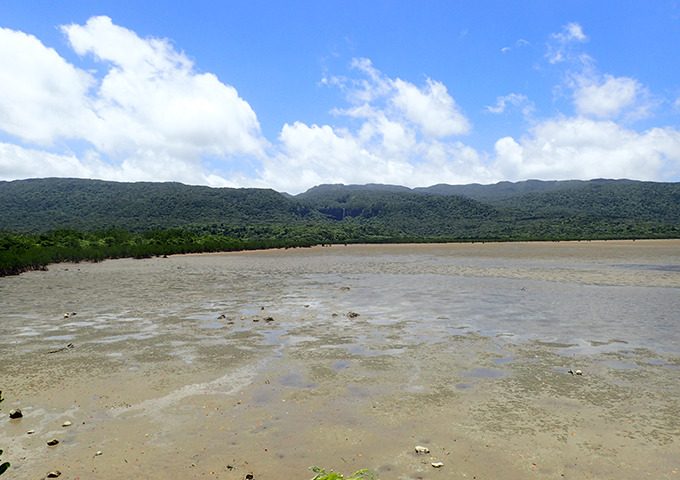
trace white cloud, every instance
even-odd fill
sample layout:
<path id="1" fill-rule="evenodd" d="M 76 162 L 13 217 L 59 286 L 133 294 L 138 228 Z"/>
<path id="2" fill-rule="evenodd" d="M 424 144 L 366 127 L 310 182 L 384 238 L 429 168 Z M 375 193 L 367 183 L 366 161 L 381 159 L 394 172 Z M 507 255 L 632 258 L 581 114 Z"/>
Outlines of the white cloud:
<path id="1" fill-rule="evenodd" d="M 112 66 L 100 85 L 95 104 L 96 112 L 103 122 L 102 128 L 87 138 L 104 152 L 111 154 L 138 148 L 164 152 L 170 155 L 186 158 L 202 154 L 223 155 L 263 155 L 264 142 L 260 135 L 260 127 L 254 112 L 233 87 L 223 84 L 212 74 L 198 74 L 193 71 L 193 63 L 183 54 L 176 52 L 167 41 L 156 39 L 141 39 L 134 32 L 113 24 L 109 17 L 92 17 L 84 26 L 72 25 L 62 27 L 74 50 L 81 55 L 91 53 L 100 61 L 110 62 Z"/>
<path id="2" fill-rule="evenodd" d="M 345 93 L 349 102 L 353 104 L 363 104 L 372 102 L 389 94 L 392 89 L 392 82 L 373 66 L 371 60 L 364 58 L 356 58 L 351 61 L 350 67 L 363 73 L 367 77 L 358 79 L 348 79 L 344 77 L 332 77 L 331 84 L 340 86 Z"/>
<path id="3" fill-rule="evenodd" d="M 236 184 L 219 176 L 204 172 L 188 162 L 153 151 L 139 151 L 117 164 L 111 164 L 103 160 L 97 151 L 87 150 L 79 159 L 74 153 L 63 154 L 47 152 L 43 150 L 26 148 L 13 144 L 0 142 L 0 180 L 11 180 L 25 178 L 67 177 L 72 178 L 89 178 L 123 182 L 138 181 L 181 181 L 187 184 L 236 187 Z"/>
<path id="4" fill-rule="evenodd" d="M 588 38 L 583 32 L 582 27 L 576 23 L 569 23 L 563 27 L 561 33 L 552 34 L 548 46 L 548 52 L 546 55 L 549 61 L 554 64 L 568 59 L 571 55 L 571 46 L 575 44 L 588 42 Z"/>
<path id="5" fill-rule="evenodd" d="M 306 125 L 297 121 L 292 125 L 285 125 L 280 135 L 282 150 L 276 158 L 263 160 L 262 180 L 250 183 L 259 186 L 268 186 L 277 190 L 297 193 L 320 183 L 335 183 L 354 184 L 377 183 L 406 185 L 411 187 L 441 183 L 468 183 L 474 181 L 489 181 L 493 180 L 481 165 L 480 158 L 475 150 L 458 142 L 443 142 L 435 141 L 409 143 L 393 155 L 388 141 L 386 146 L 382 142 L 372 143 L 373 137 L 363 131 L 368 128 L 378 128 L 377 124 L 366 123 L 356 135 L 344 130 L 335 130 L 329 126 Z M 391 128 L 400 131 L 399 124 L 391 123 L 381 131 Z M 399 132 L 394 135 L 401 141 L 407 136 Z"/>
<path id="6" fill-rule="evenodd" d="M 531 46 L 531 44 L 529 41 L 522 39 L 518 39 L 515 43 L 514 47 L 506 47 L 502 48 L 501 52 L 506 52 L 518 47 Z"/>
<path id="7" fill-rule="evenodd" d="M 622 110 L 636 103 L 638 96 L 638 92 L 644 88 L 634 79 L 623 77 L 616 78 L 606 74 L 602 80 L 588 76 L 581 76 L 577 78 L 578 85 L 574 94 L 574 102 L 579 113 L 587 115 L 593 115 L 600 118 L 610 118 L 618 116 Z"/>
<path id="8" fill-rule="evenodd" d="M 518 142 L 509 137 L 498 140 L 495 145 L 496 157 L 492 169 L 496 177 L 513 180 L 521 180 L 529 178 L 544 179 L 632 178 L 646 180 L 658 180 L 673 171 L 677 174 L 680 169 L 680 132 L 671 128 L 655 128 L 642 133 L 623 128 L 612 121 L 598 121 L 582 117 L 548 120 L 533 128 L 530 135 L 524 137 Z"/>
<path id="9" fill-rule="evenodd" d="M 575 23 L 569 23 L 564 29 L 562 34 L 558 34 L 557 37 L 565 40 L 563 41 L 575 41 L 584 42 L 588 40 L 582 30 L 581 26 Z"/>
<path id="10" fill-rule="evenodd" d="M 369 59 L 361 58 L 352 60 L 351 67 L 363 73 L 364 77 L 356 79 L 349 79 L 345 77 L 331 77 L 326 83 L 341 87 L 348 101 L 355 106 L 347 110 L 334 109 L 332 113 L 356 117 L 365 116 L 375 116 L 377 111 L 383 112 L 389 118 L 414 127 L 425 137 L 438 138 L 469 133 L 470 124 L 467 118 L 461 111 L 442 83 L 430 79 L 426 79 L 426 85 L 422 88 L 398 78 L 394 80 L 387 77 L 374 67 Z"/>
<path id="11" fill-rule="evenodd" d="M 397 92 L 391 100 L 396 107 L 402 111 L 407 119 L 420 126 L 424 134 L 429 137 L 438 138 L 469 133 L 470 125 L 466 117 L 459 111 L 453 98 L 449 95 L 445 86 L 441 83 L 428 79 L 428 86 L 422 90 L 410 83 L 398 79 L 393 82 Z"/>
<path id="12" fill-rule="evenodd" d="M 42 145 L 50 145 L 58 138 L 82 138 L 90 127 L 98 123 L 98 118 L 91 109 L 88 93 L 89 89 L 94 86 L 94 78 L 87 73 L 74 67 L 60 57 L 54 49 L 46 48 L 36 37 L 12 30 L 0 28 L 0 129 L 25 141 Z"/>
<path id="13" fill-rule="evenodd" d="M 490 113 L 499 114 L 504 113 L 509 103 L 511 105 L 517 108 L 523 105 L 522 112 L 525 116 L 529 116 L 535 109 L 533 103 L 529 101 L 528 97 L 523 94 L 515 94 L 513 93 L 506 96 L 497 97 L 495 108 L 490 106 L 485 107 L 485 111 Z"/>
<path id="14" fill-rule="evenodd" d="M 470 124 L 442 83 L 427 79 L 425 86 L 419 87 L 400 79 L 390 79 L 374 67 L 368 59 L 354 59 L 350 66 L 362 75 L 360 78 L 326 77 L 324 84 L 338 86 L 352 106 L 346 109 L 335 109 L 331 112 L 338 116 L 347 116 L 362 122 L 355 131 L 328 126 L 306 125 L 297 121 L 292 125 L 285 125 L 279 137 L 280 153 L 276 158 L 263 160 L 263 169 L 260 173 L 265 183 L 277 189 L 295 193 L 320 183 L 393 183 L 411 186 L 444 182 L 458 182 L 467 180 L 481 162 L 479 156 L 474 150 L 459 143 L 441 142 L 440 139 L 469 132 Z"/>
<path id="15" fill-rule="evenodd" d="M 86 176 L 98 175 L 131 180 L 144 179 L 170 179 L 194 183 L 206 183 L 206 178 L 217 178 L 201 166 L 202 156 L 226 157 L 237 156 L 263 157 L 268 144 L 261 135 L 258 120 L 250 105 L 240 97 L 233 87 L 221 83 L 215 75 L 196 73 L 190 60 L 182 53 L 176 52 L 166 39 L 140 39 L 134 32 L 113 24 L 109 17 L 91 17 L 85 25 L 70 25 L 61 27 L 73 50 L 80 55 L 91 54 L 108 69 L 100 82 L 90 74 L 72 65 L 34 37 L 17 31 L 0 28 L 0 129 L 30 144 L 49 146 L 67 139 L 83 140 L 91 145 L 98 154 L 107 155 L 112 163 L 93 169 L 85 165 L 86 159 L 78 159 L 71 155 L 45 156 L 51 172 L 61 161 L 63 175 Z M 8 165 L 5 158 L 4 169 L 25 171 L 23 164 Z M 24 150 L 23 154 L 7 157 L 18 162 L 30 152 L 35 150 Z M 37 169 L 29 176 L 43 176 L 43 171 Z"/>
<path id="16" fill-rule="evenodd" d="M 566 62 L 567 68 L 563 73 L 563 82 L 552 89 L 556 97 L 571 97 L 577 115 L 591 116 L 600 119 L 622 119 L 627 122 L 651 117 L 652 111 L 662 103 L 653 97 L 650 91 L 635 79 L 623 76 L 616 77 L 598 72 L 595 60 L 584 51 L 577 52 L 573 50 L 574 45 L 589 41 L 579 24 L 571 23 L 564 27 L 561 33 L 551 35 L 546 56 L 551 63 Z M 572 94 L 565 94 L 569 89 Z"/>
<path id="17" fill-rule="evenodd" d="M 0 180 L 13 180 L 19 178 L 48 177 L 83 177 L 88 178 L 94 174 L 94 170 L 86 167 L 85 162 L 79 159 L 74 155 L 55 154 L 36 149 L 26 149 L 10 143 L 0 143 Z"/>

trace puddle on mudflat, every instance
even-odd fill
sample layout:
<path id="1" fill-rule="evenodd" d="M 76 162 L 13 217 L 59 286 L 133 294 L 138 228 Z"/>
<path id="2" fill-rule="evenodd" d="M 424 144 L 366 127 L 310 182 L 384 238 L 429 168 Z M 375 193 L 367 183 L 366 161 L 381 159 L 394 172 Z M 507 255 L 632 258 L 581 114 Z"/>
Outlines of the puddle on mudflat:
<path id="1" fill-rule="evenodd" d="M 220 329 L 226 327 L 222 324 L 217 322 L 213 322 L 213 323 L 201 325 L 200 328 L 209 329 Z"/>
<path id="2" fill-rule="evenodd" d="M 636 365 L 630 362 L 617 361 L 613 360 L 608 360 L 606 361 L 602 361 L 601 363 L 606 366 L 618 370 L 632 370 L 640 368 Z"/>
<path id="3" fill-rule="evenodd" d="M 517 359 L 517 357 L 511 355 L 506 357 L 500 358 L 492 359 L 492 363 L 496 365 L 502 365 L 507 364 Z"/>
<path id="4" fill-rule="evenodd" d="M 316 383 L 305 381 L 301 374 L 297 373 L 292 373 L 285 375 L 281 376 L 278 380 L 279 384 L 283 386 L 290 387 L 306 389 L 316 388 L 318 386 Z"/>
<path id="5" fill-rule="evenodd" d="M 264 345 L 285 345 L 290 341 L 284 339 L 279 338 L 288 333 L 284 330 L 271 330 L 263 333 L 265 339 L 261 343 Z"/>
<path id="6" fill-rule="evenodd" d="M 668 362 L 664 360 L 660 359 L 646 359 L 645 362 L 646 363 L 654 365 L 668 365 Z"/>
<path id="7" fill-rule="evenodd" d="M 353 362 L 349 361 L 342 360 L 334 363 L 332 367 L 335 370 L 343 370 L 351 366 Z"/>

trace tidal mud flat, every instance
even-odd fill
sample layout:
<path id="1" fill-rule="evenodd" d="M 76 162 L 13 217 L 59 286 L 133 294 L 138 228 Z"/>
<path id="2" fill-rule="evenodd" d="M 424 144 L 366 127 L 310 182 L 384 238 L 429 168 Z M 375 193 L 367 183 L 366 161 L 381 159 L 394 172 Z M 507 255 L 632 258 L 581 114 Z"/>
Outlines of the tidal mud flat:
<path id="1" fill-rule="evenodd" d="M 0 446 L 11 465 L 8 478 L 40 478 L 57 469 L 65 479 L 191 478 L 311 479 L 311 464 L 348 474 L 369 467 L 381 479 L 602 479 L 679 478 L 680 456 L 680 241 L 342 246 L 53 265 L 47 271 L 0 278 L 0 388 L 3 392 Z M 24 418 L 9 420 L 8 411 L 20 407 Z M 415 445 L 428 447 L 430 454 L 417 455 Z"/>

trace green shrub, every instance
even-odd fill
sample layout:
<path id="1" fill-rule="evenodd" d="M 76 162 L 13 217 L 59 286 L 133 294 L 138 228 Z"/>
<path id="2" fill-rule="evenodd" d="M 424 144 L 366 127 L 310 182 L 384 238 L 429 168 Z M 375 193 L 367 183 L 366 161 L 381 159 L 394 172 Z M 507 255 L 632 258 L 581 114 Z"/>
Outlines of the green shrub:
<path id="1" fill-rule="evenodd" d="M 336 473 L 332 471 L 328 473 L 323 469 L 319 467 L 314 466 L 309 468 L 316 474 L 311 480 L 346 480 L 343 475 Z M 366 469 L 363 469 L 356 472 L 350 477 L 346 479 L 347 480 L 378 480 L 375 476 L 371 471 Z"/>

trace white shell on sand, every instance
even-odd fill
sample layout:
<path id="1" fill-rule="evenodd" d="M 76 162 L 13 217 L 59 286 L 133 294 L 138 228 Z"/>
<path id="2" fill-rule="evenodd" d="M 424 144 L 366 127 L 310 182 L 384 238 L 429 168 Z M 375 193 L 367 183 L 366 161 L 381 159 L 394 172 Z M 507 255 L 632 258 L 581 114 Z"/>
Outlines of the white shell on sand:
<path id="1" fill-rule="evenodd" d="M 443 467 L 444 464 L 441 462 L 432 462 L 431 465 L 435 468 L 439 468 Z"/>
<path id="2" fill-rule="evenodd" d="M 416 446 L 415 449 L 416 453 L 421 454 L 426 454 L 430 452 L 430 451 L 427 447 L 421 446 Z"/>
<path id="3" fill-rule="evenodd" d="M 62 425 L 63 427 L 67 427 L 72 425 L 72 422 L 70 421 L 65 421 Z"/>

